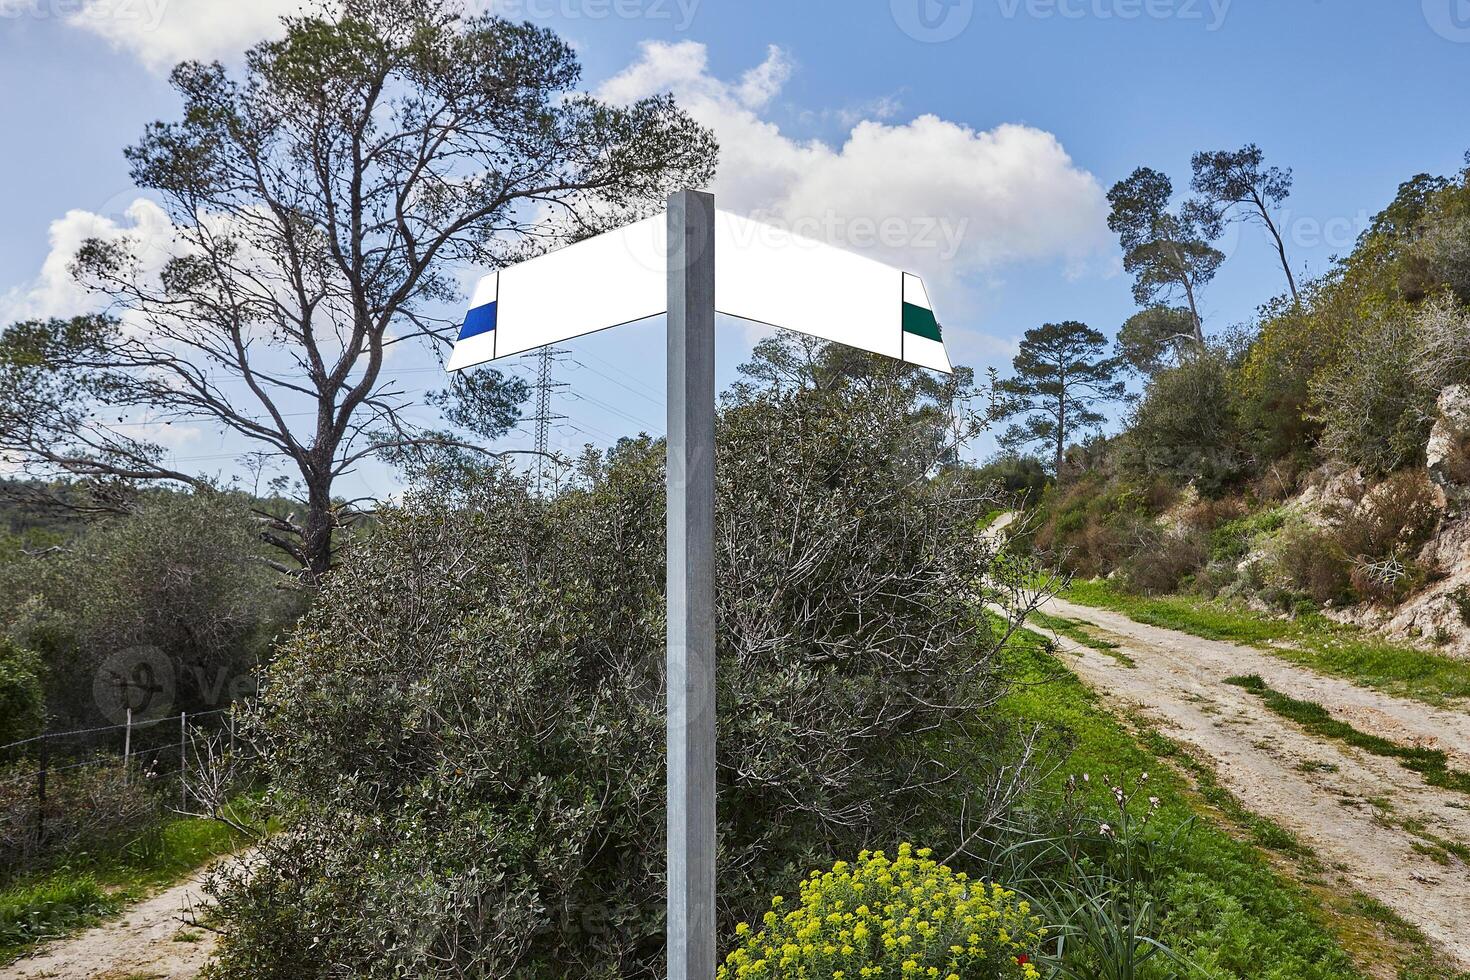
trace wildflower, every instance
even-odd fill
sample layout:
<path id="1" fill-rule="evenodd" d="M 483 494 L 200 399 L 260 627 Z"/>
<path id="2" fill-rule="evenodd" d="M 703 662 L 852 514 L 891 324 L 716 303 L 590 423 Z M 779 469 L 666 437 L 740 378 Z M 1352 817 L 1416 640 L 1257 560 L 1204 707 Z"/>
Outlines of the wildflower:
<path id="1" fill-rule="evenodd" d="M 1042 924 L 1026 904 L 998 883 L 970 884 L 965 876 L 933 860 L 931 850 L 903 843 L 891 859 L 881 852 L 864 852 L 856 863 L 835 862 L 832 871 L 808 875 L 792 903 L 776 896 L 761 920 L 765 927 L 757 934 L 745 923 L 735 929 L 738 942 L 718 970 L 718 980 L 764 977 L 831 977 L 835 980 L 906 977 L 957 980 L 965 976 L 995 977 L 999 980 L 1041 980 L 1034 967 L 1017 958 L 1042 940 Z"/>

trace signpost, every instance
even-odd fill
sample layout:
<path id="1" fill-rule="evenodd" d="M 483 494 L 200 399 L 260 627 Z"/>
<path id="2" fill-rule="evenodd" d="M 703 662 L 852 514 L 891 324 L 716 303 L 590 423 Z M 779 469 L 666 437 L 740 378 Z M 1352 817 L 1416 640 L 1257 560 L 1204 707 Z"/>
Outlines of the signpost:
<path id="1" fill-rule="evenodd" d="M 712 980 L 716 971 L 715 902 L 716 813 L 715 808 L 715 633 L 714 629 L 715 321 L 717 312 L 802 332 L 948 373 L 951 369 L 938 323 L 920 278 L 870 259 L 715 209 L 711 194 L 683 190 L 669 197 L 665 213 L 490 274 L 478 283 L 448 367 L 455 371 L 652 315 L 667 315 L 667 585 L 666 596 L 668 977 L 672 980 Z"/>

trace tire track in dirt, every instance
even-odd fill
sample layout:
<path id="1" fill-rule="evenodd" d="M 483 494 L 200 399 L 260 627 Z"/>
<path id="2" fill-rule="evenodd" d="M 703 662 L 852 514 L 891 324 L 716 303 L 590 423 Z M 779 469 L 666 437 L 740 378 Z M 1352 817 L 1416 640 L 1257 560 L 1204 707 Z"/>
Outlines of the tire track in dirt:
<path id="1" fill-rule="evenodd" d="M 1223 682 L 1230 676 L 1255 673 L 1283 694 L 1319 702 L 1335 717 L 1381 737 L 1443 749 L 1460 765 L 1470 769 L 1470 715 L 1385 695 L 1284 662 L 1253 648 L 1207 640 L 1135 622 L 1116 613 L 1051 599 L 1042 611 L 1095 624 L 1137 664 L 1132 668 L 1064 637 L 1056 637 L 1069 665 L 1094 688 L 1129 705 L 1163 733 L 1212 761 L 1220 784 L 1247 809 L 1286 828 L 1358 890 L 1384 904 L 1421 929 L 1461 969 L 1470 969 L 1470 868 L 1453 856 L 1443 865 L 1424 853 L 1425 838 L 1404 828 L 1405 823 L 1444 839 L 1470 844 L 1470 795 L 1433 787 L 1391 759 L 1371 755 L 1332 740 L 1319 740 L 1269 710 L 1255 694 Z"/>

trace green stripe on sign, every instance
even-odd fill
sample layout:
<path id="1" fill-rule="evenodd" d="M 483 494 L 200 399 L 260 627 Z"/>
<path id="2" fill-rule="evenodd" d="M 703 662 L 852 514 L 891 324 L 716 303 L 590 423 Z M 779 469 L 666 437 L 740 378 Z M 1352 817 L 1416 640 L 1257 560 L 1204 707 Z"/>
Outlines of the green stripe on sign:
<path id="1" fill-rule="evenodd" d="M 907 302 L 902 303 L 902 328 L 904 332 L 913 334 L 942 343 L 940 327 L 932 310 Z"/>

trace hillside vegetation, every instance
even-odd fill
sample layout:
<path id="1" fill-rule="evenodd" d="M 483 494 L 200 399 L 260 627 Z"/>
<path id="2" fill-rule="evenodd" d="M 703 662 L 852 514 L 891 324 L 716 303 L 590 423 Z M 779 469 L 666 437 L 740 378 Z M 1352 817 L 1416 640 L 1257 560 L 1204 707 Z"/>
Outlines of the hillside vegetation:
<path id="1" fill-rule="evenodd" d="M 1115 590 L 1142 595 L 1184 593 L 1245 603 L 1259 611 L 1292 614 L 1322 612 L 1341 621 L 1384 626 L 1399 638 L 1470 656 L 1470 331 L 1470 173 L 1470 168 L 1452 177 L 1417 176 L 1405 182 L 1351 250 L 1324 275 L 1264 304 L 1250 325 L 1194 335 L 1179 328 L 1188 311 L 1148 306 L 1120 330 L 1110 367 L 1138 378 L 1119 432 L 1106 438 L 1079 432 L 1044 487 L 1033 479 L 1029 492 L 1039 498 L 1030 532 L 1017 539 L 1079 579 L 1108 576 Z M 1027 460 L 1011 456 L 981 470 L 1016 486 Z"/>

